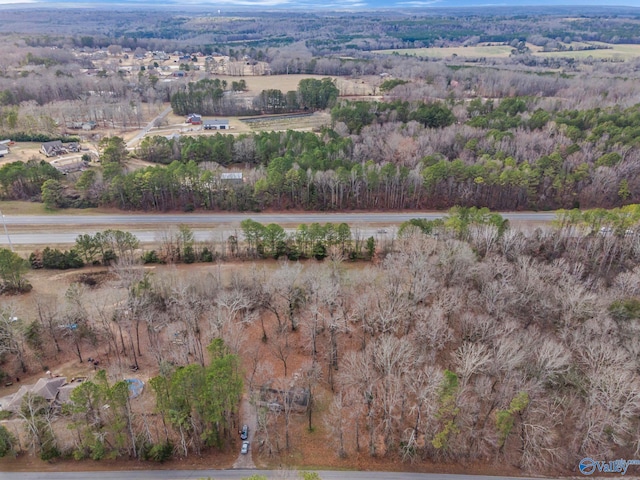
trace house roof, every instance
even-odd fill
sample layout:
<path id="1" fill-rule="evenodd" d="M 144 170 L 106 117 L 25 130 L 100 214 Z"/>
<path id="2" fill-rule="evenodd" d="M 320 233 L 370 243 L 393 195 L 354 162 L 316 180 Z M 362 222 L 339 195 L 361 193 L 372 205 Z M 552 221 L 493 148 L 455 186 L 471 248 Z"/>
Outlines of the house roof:
<path id="1" fill-rule="evenodd" d="M 243 176 L 242 172 L 225 172 L 227 173 L 222 173 L 220 178 L 223 180 L 230 180 L 235 179 L 242 180 Z"/>
<path id="2" fill-rule="evenodd" d="M 4 410 L 8 410 L 14 412 L 18 412 L 21 406 L 23 397 L 30 391 L 31 386 L 30 385 L 26 386 L 22 386 L 11 398 L 5 406 L 5 404 L 1 405 Z"/>
<path id="3" fill-rule="evenodd" d="M 204 124 L 207 125 L 227 125 L 229 124 L 229 120 L 227 119 L 215 119 L 211 120 L 204 120 Z"/>
<path id="4" fill-rule="evenodd" d="M 8 410 L 8 406 L 12 401 L 13 398 L 15 394 L 11 394 L 3 397 L 0 397 L 0 410 Z"/>
<path id="5" fill-rule="evenodd" d="M 42 378 L 34 385 L 23 385 L 16 393 L 11 396 L 3 397 L 0 401 L 0 405 L 2 409 L 14 412 L 18 412 L 20 410 L 24 396 L 28 393 L 32 393 L 41 396 L 49 401 L 54 401 L 58 393 L 59 388 L 66 383 L 66 377 L 56 377 L 54 378 Z"/>
<path id="6" fill-rule="evenodd" d="M 58 389 L 58 396 L 57 400 L 61 403 L 66 403 L 70 402 L 70 396 L 72 391 L 76 388 L 81 385 L 81 382 L 72 382 L 74 383 L 67 384 L 63 386 Z"/>
<path id="7" fill-rule="evenodd" d="M 62 148 L 62 142 L 59 140 L 55 140 L 57 141 L 54 141 L 42 143 L 42 149 L 46 152 L 51 152 L 57 149 Z"/>
<path id="8" fill-rule="evenodd" d="M 55 399 L 59 388 L 66 383 L 66 377 L 56 377 L 54 378 L 43 378 L 39 379 L 37 383 L 32 387 L 31 392 L 37 395 L 39 395 L 50 401 Z"/>

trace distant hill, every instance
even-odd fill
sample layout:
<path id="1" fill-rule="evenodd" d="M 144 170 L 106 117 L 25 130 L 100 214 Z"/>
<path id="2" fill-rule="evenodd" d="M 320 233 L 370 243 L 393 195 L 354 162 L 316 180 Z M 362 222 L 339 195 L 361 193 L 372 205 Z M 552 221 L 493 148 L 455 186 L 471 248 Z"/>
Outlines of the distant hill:
<path id="1" fill-rule="evenodd" d="M 0 0 L 0 8 L 21 7 L 35 8 L 42 5 L 64 7 L 98 7 L 102 5 L 130 7 L 181 8 L 197 7 L 201 8 L 226 10 L 251 9 L 271 10 L 276 9 L 307 9 L 311 8 L 341 10 L 392 9 L 431 9 L 435 11 L 450 8 L 481 8 L 485 10 L 519 7 L 551 7 L 555 9 L 565 7 L 575 8 L 581 6 L 609 9 L 617 7 L 640 7 L 640 0 L 613 0 L 613 5 L 605 0 L 540 0 L 357 0 L 332 0 L 328 1 L 306 0 L 233 0 L 210 1 L 204 0 L 167 0 L 161 4 L 147 0 L 132 1 L 118 0 L 46 0 L 42 1 L 20 0 Z"/>

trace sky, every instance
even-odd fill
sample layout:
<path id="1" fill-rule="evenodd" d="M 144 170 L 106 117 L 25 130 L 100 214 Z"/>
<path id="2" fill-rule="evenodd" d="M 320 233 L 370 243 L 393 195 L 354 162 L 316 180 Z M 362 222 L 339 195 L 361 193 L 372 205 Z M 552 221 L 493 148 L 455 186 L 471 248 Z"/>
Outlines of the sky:
<path id="1" fill-rule="evenodd" d="M 507 7 L 539 5 L 544 6 L 573 5 L 610 6 L 614 5 L 621 6 L 640 7 L 640 0 L 491 0 L 333 0 L 188 0 L 165 0 L 162 4 L 168 6 L 192 6 L 201 5 L 210 8 L 228 9 L 253 7 L 266 9 L 280 8 L 357 9 L 396 8 L 441 8 L 464 7 Z M 145 5 L 159 7 L 158 2 L 150 0 L 0 0 L 0 5 L 8 6 L 12 4 L 18 6 L 28 4 L 34 5 L 88 7 L 101 5 L 136 6 Z"/>

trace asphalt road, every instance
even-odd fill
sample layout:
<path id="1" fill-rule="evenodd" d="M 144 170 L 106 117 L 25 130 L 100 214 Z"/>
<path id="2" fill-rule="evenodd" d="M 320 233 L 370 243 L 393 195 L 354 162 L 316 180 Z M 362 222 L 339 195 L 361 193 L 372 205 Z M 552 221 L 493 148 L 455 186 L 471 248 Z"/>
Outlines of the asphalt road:
<path id="1" fill-rule="evenodd" d="M 257 213 L 163 214 L 73 215 L 5 215 L 4 219 L 8 227 L 15 225 L 30 225 L 34 226 L 49 225 L 142 225 L 147 224 L 164 225 L 193 224 L 204 225 L 229 224 L 238 223 L 245 219 L 250 218 L 262 223 L 296 224 L 317 222 L 324 223 L 328 222 L 339 223 L 345 222 L 351 225 L 373 223 L 381 223 L 398 224 L 413 218 L 423 218 L 431 220 L 444 217 L 446 212 L 437 213 L 431 212 L 387 212 L 379 213 L 366 212 L 362 213 Z M 556 218 L 555 212 L 517 212 L 515 213 L 502 213 L 503 217 L 511 221 L 548 222 Z"/>
<path id="2" fill-rule="evenodd" d="M 139 133 L 126 143 L 127 148 L 133 148 L 156 124 L 158 122 L 168 115 L 172 111 L 172 107 L 168 107 L 159 114 L 159 115 L 149 122 Z"/>
<path id="3" fill-rule="evenodd" d="M 185 224 L 191 227 L 197 241 L 226 238 L 230 235 L 238 235 L 240 221 L 251 218 L 263 224 L 276 223 L 290 228 L 302 223 L 348 223 L 355 235 L 356 231 L 360 237 L 392 238 L 401 223 L 412 218 L 420 218 L 433 219 L 440 218 L 447 213 L 419 212 L 402 212 L 368 213 L 305 213 L 293 214 L 283 213 L 271 214 L 259 213 L 163 214 L 73 215 L 5 215 L 6 232 L 0 229 L 0 247 L 12 245 L 64 245 L 73 244 L 78 235 L 86 233 L 94 234 L 98 231 L 114 228 L 130 231 L 143 243 L 152 243 L 158 240 L 160 232 L 180 224 Z M 548 223 L 556 217 L 554 213 L 522 212 L 524 213 L 504 213 L 503 216 L 513 222 Z"/>
<path id="4" fill-rule="evenodd" d="M 197 470 L 193 471 L 183 470 L 154 470 L 150 471 L 74 472 L 57 473 L 47 472 L 19 473 L 0 473 L 0 478 L 7 480 L 83 480 L 89 479 L 94 480 L 187 480 L 211 478 L 213 480 L 238 480 L 255 475 L 265 475 L 268 479 L 293 478 L 300 478 L 294 475 L 285 477 L 279 476 L 277 471 L 247 470 Z M 464 475 L 381 472 L 341 471 L 317 471 L 322 480 L 513 480 L 533 480 L 520 477 L 507 477 Z"/>

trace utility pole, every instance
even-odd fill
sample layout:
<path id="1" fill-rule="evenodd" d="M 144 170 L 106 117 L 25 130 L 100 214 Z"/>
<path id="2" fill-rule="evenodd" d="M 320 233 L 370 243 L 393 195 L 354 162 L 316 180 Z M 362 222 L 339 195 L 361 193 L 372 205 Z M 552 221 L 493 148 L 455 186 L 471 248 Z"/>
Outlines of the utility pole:
<path id="1" fill-rule="evenodd" d="M 5 233 L 6 236 L 11 250 L 13 253 L 14 249 L 7 229 L 5 218 L 5 215 L 0 212 L 0 216 L 1 215 Z"/>

